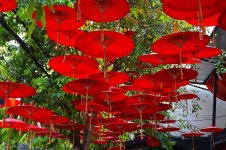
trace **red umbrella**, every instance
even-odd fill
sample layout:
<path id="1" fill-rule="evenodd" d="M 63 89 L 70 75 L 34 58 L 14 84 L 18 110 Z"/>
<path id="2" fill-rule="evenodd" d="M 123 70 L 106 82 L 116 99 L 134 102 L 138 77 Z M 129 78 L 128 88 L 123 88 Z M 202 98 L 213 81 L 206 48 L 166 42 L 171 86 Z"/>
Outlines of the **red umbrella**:
<path id="1" fill-rule="evenodd" d="M 224 30 L 226 30 L 226 11 L 223 11 L 220 15 L 218 19 L 218 26 Z"/>
<path id="2" fill-rule="evenodd" d="M 203 48 L 208 44 L 210 39 L 209 36 L 205 35 L 204 34 L 203 40 L 200 40 L 200 33 L 198 32 L 179 32 L 177 33 L 171 34 L 163 37 L 153 43 L 151 47 L 151 50 L 161 55 L 180 55 L 180 56 L 185 53 L 190 53 L 197 50 L 198 49 Z M 180 62 L 182 62 L 181 60 Z"/>
<path id="3" fill-rule="evenodd" d="M 149 138 L 148 136 L 146 142 L 148 146 L 153 147 L 160 147 L 161 145 L 161 143 L 157 138 L 149 136 Z"/>
<path id="4" fill-rule="evenodd" d="M 154 129 L 162 127 L 161 126 L 157 124 L 153 123 L 146 123 L 142 125 L 142 128 L 145 129 Z"/>
<path id="5" fill-rule="evenodd" d="M 95 112 L 108 111 L 108 108 L 107 107 L 97 103 L 91 102 L 90 102 L 86 104 L 82 104 L 75 106 L 75 109 L 79 111 L 85 111 L 87 109 L 88 112 Z"/>
<path id="6" fill-rule="evenodd" d="M 9 98 L 26 98 L 32 96 L 36 94 L 36 90 L 32 87 L 28 85 L 20 83 L 17 83 L 9 81 L 4 81 L 6 82 L 0 82 L 0 96 L 2 97 L 6 97 L 6 99 Z"/>
<path id="7" fill-rule="evenodd" d="M 123 120 L 119 119 L 118 121 L 105 125 L 104 127 L 111 130 L 115 132 L 118 132 L 122 134 L 124 132 L 130 132 L 138 129 L 138 125 L 135 123 L 129 123 Z"/>
<path id="8" fill-rule="evenodd" d="M 62 116 L 57 115 L 53 115 L 53 116 L 46 118 L 48 117 L 44 118 L 34 118 L 33 116 L 34 120 L 37 120 L 35 121 L 40 122 L 46 125 L 50 125 L 51 132 L 54 131 L 52 132 L 56 132 L 54 128 L 54 125 L 63 124 L 67 124 L 71 121 L 67 118 Z"/>
<path id="9" fill-rule="evenodd" d="M 172 83 L 163 83 L 158 81 L 154 78 L 153 74 L 147 74 L 145 75 L 144 75 L 135 79 L 134 78 L 133 85 L 136 87 L 147 90 L 151 90 L 151 89 L 155 91 L 155 90 L 158 91 L 159 89 L 168 88 L 166 87 L 171 87 Z"/>
<path id="10" fill-rule="evenodd" d="M 104 59 L 108 57 L 112 58 L 123 57 L 128 55 L 133 51 L 134 47 L 134 43 L 131 38 L 121 33 L 116 32 L 112 31 L 94 31 L 92 32 L 88 32 L 82 35 L 77 39 L 76 43 L 78 50 L 79 50 L 85 54 L 93 57 L 100 58 L 104 58 Z"/>
<path id="11" fill-rule="evenodd" d="M 129 104 L 124 107 L 122 107 L 121 112 L 128 113 L 126 114 L 138 115 L 140 119 L 141 135 L 141 139 L 143 139 L 143 133 L 142 129 L 143 130 L 142 126 L 143 122 L 143 115 L 152 114 L 157 112 L 158 111 L 158 107 L 156 107 L 152 104 L 145 102 L 147 103 L 141 102 L 139 103 L 133 103 Z"/>
<path id="12" fill-rule="evenodd" d="M 77 123 L 70 123 L 68 124 L 64 124 L 56 125 L 56 128 L 68 130 L 83 130 L 85 127 L 84 126 Z"/>
<path id="13" fill-rule="evenodd" d="M 94 140 L 91 142 L 98 145 L 102 145 L 107 144 L 107 141 L 106 140 L 98 139 L 99 140 Z"/>
<path id="14" fill-rule="evenodd" d="M 162 120 L 159 122 L 164 124 L 165 123 L 169 124 L 177 122 L 175 121 L 177 120 L 168 119 L 164 119 L 166 120 Z"/>
<path id="15" fill-rule="evenodd" d="M 146 103 L 154 105 L 155 99 L 157 97 L 150 95 L 136 95 L 128 97 L 126 101 L 125 102 L 126 104 L 141 103 Z"/>
<path id="16" fill-rule="evenodd" d="M 187 58 L 183 57 L 182 58 L 182 62 L 180 62 L 180 57 L 178 56 L 169 56 L 165 55 L 153 54 L 144 54 L 146 55 L 142 55 L 138 57 L 138 59 L 144 62 L 149 63 L 153 65 L 157 65 L 164 64 L 162 65 L 171 64 L 178 64 L 183 63 L 187 61 Z"/>
<path id="17" fill-rule="evenodd" d="M 31 125 L 28 127 L 16 128 L 16 130 L 24 132 L 36 132 L 34 133 L 38 132 L 47 131 L 47 129 L 33 125 Z"/>
<path id="18" fill-rule="evenodd" d="M 121 19 L 127 14 L 129 13 L 130 9 L 129 3 L 125 0 L 116 0 L 118 1 L 110 0 L 81 0 L 76 3 L 75 2 L 75 6 L 80 12 L 81 10 L 81 15 L 88 20 L 91 20 L 95 22 L 110 22 Z"/>
<path id="19" fill-rule="evenodd" d="M 180 128 L 168 126 L 169 127 L 165 127 L 157 128 L 157 131 L 162 132 L 175 132 L 180 130 Z"/>
<path id="20" fill-rule="evenodd" d="M 94 74 L 100 72 L 100 71 L 98 68 L 99 65 L 97 61 L 91 58 L 83 56 L 77 55 L 67 55 L 65 56 L 59 56 L 51 58 L 49 62 L 49 67 L 61 74 L 74 78 L 80 78 L 87 77 L 92 74 Z"/>
<path id="21" fill-rule="evenodd" d="M 16 0 L 1 0 L 0 3 L 0 12 L 4 12 L 11 11 L 15 9 L 16 9 L 17 5 Z"/>
<path id="22" fill-rule="evenodd" d="M 219 128 L 214 126 L 210 126 L 205 128 L 204 128 L 199 131 L 203 132 L 214 133 L 224 132 L 224 128 Z"/>
<path id="23" fill-rule="evenodd" d="M 45 108 L 41 108 L 36 106 L 23 105 L 25 106 L 17 106 L 8 108 L 7 112 L 8 110 L 8 112 L 13 114 L 16 115 L 22 116 L 28 119 L 33 119 L 33 117 L 38 118 L 39 115 L 41 117 L 39 118 L 45 117 L 49 117 L 53 116 L 53 112 L 52 111 Z"/>
<path id="24" fill-rule="evenodd" d="M 76 47 L 75 42 L 79 36 L 81 36 L 84 32 L 75 28 L 73 28 L 71 29 L 64 30 L 62 29 L 56 30 L 52 29 L 48 29 L 46 33 L 47 33 L 48 37 L 48 38 L 57 43 L 62 45 L 72 47 Z"/>
<path id="25" fill-rule="evenodd" d="M 89 76 L 93 79 L 94 79 L 106 82 L 110 85 L 108 86 L 115 86 L 121 84 L 122 84 L 129 81 L 130 79 L 129 75 L 127 73 L 121 72 L 117 72 L 109 71 L 111 72 L 106 72 L 105 79 L 104 77 L 104 73 L 95 74 L 91 76 Z"/>
<path id="26" fill-rule="evenodd" d="M 204 18 L 203 19 L 203 25 L 206 26 L 217 26 L 218 24 L 218 22 L 217 21 L 220 15 L 220 13 L 216 14 L 216 15 Z M 185 21 L 192 25 L 196 26 L 200 26 L 200 24 L 201 22 L 196 19 L 194 20 L 187 20 Z"/>
<path id="27" fill-rule="evenodd" d="M 37 20 L 37 11 L 35 9 L 32 14 L 32 19 L 36 20 L 36 25 L 40 27 L 41 28 L 43 28 L 43 25 L 40 17 L 40 20 Z"/>
<path id="28" fill-rule="evenodd" d="M 109 85 L 105 82 L 92 79 L 78 79 L 80 80 L 76 80 L 69 82 L 65 85 L 67 89 L 71 90 L 72 91 L 77 92 L 81 94 L 86 94 L 90 93 L 93 94 L 97 92 L 105 91 L 109 89 Z"/>
<path id="29" fill-rule="evenodd" d="M 188 81 L 195 78 L 198 74 L 197 71 L 193 70 L 194 69 L 180 68 L 171 68 L 169 69 L 164 69 L 154 74 L 154 78 L 159 81 L 162 82 L 169 82 L 174 83 Z"/>
<path id="30" fill-rule="evenodd" d="M 105 92 L 96 93 L 92 95 L 98 102 L 100 101 L 104 101 L 108 103 L 111 102 L 111 103 L 120 102 L 126 99 L 128 97 L 123 93 L 119 92 L 107 91 L 103 91 Z"/>
<path id="31" fill-rule="evenodd" d="M 192 53 L 191 56 L 189 56 L 189 53 L 187 57 L 192 57 L 198 59 L 209 58 L 216 57 L 221 54 L 222 54 L 222 51 L 220 49 L 211 47 L 207 47 L 203 48 L 197 52 Z M 184 55 L 186 58 L 186 54 Z"/>
<path id="32" fill-rule="evenodd" d="M 12 118 L 6 118 L 4 123 L 4 120 L 0 120 L 0 128 L 19 128 L 28 127 L 28 124 L 25 122 Z"/>
<path id="33" fill-rule="evenodd" d="M 46 25 L 47 30 L 50 29 L 58 30 L 59 32 L 59 29 L 65 29 L 78 28 L 82 26 L 86 20 L 82 19 L 79 21 L 76 20 L 77 16 L 76 11 L 72 8 L 67 6 L 61 5 L 53 5 L 54 12 L 48 7 L 50 6 L 44 6 L 45 15 Z"/>
<path id="34" fill-rule="evenodd" d="M 166 14 L 175 19 L 184 20 L 193 20 L 197 19 L 200 20 L 200 24 L 203 23 L 203 18 L 209 17 L 215 15 L 225 9 L 226 4 L 224 0 L 215 0 L 217 1 L 212 0 L 212 2 L 200 1 L 201 3 L 201 5 L 199 5 L 199 1 L 195 1 L 189 0 L 182 4 L 181 1 L 175 0 L 176 1 L 165 2 L 168 0 L 162 0 L 163 4 L 163 10 Z"/>
<path id="35" fill-rule="evenodd" d="M 182 136 L 186 138 L 191 137 L 192 137 L 192 142 L 193 150 L 195 149 L 194 137 L 199 137 L 205 135 L 203 133 L 195 132 L 187 132 L 189 133 L 185 133 L 180 136 Z"/>

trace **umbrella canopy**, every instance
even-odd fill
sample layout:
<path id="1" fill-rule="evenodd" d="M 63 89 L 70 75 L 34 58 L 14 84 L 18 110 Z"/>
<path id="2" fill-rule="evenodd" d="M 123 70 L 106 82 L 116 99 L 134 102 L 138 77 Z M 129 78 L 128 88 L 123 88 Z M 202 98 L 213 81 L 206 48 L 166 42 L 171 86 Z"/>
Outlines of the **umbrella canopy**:
<path id="1" fill-rule="evenodd" d="M 79 8 L 81 12 L 81 14 L 85 19 L 94 21 L 95 22 L 111 22 L 113 21 L 122 19 L 125 15 L 129 13 L 130 9 L 129 3 L 125 0 L 116 0 L 118 1 L 112 0 L 80 0 L 80 2 L 75 3 L 75 8 L 76 6 L 78 10 Z"/>
<path id="2" fill-rule="evenodd" d="M 221 54 L 222 54 L 222 51 L 220 49 L 211 47 L 207 47 L 203 48 L 199 50 L 196 52 L 189 54 L 185 54 L 182 56 L 189 57 L 198 59 L 209 58 L 216 57 Z"/>
<path id="3" fill-rule="evenodd" d="M 93 79 L 94 79 L 106 82 L 110 85 L 108 86 L 115 86 L 121 84 L 122 84 L 129 81 L 130 79 L 129 75 L 126 73 L 122 72 L 118 72 L 110 71 L 111 72 L 106 72 L 105 76 L 104 78 L 104 73 L 95 74 L 91 76 L 89 76 Z"/>
<path id="4" fill-rule="evenodd" d="M 203 19 L 202 24 L 205 26 L 217 26 L 218 24 L 218 19 L 221 13 L 220 13 L 216 14 L 216 15 L 204 18 Z M 196 18 L 195 20 L 187 20 L 185 21 L 192 25 L 196 26 L 200 26 L 200 20 L 199 22 Z"/>
<path id="5" fill-rule="evenodd" d="M 203 40 L 200 40 L 200 33 L 198 32 L 179 32 L 177 33 L 171 34 L 163 37 L 156 41 L 151 45 L 151 50 L 161 55 L 180 55 L 186 53 L 190 53 L 197 50 L 198 49 L 206 47 L 210 40 L 209 36 L 205 35 L 203 36 Z"/>
<path id="6" fill-rule="evenodd" d="M 224 130 L 224 128 L 220 128 L 215 126 L 211 126 L 204 128 L 200 130 L 202 132 L 215 133 L 223 132 Z"/>
<path id="7" fill-rule="evenodd" d="M 164 69 L 154 74 L 154 78 L 159 81 L 162 82 L 168 82 L 172 83 L 188 81 L 195 78 L 198 74 L 197 71 L 193 70 L 194 69 L 180 68 L 171 68 L 169 69 Z"/>
<path id="8" fill-rule="evenodd" d="M 46 27 L 48 31 L 50 29 L 58 30 L 59 32 L 60 28 L 62 30 L 74 28 L 78 28 L 84 25 L 85 20 L 82 17 L 80 21 L 77 21 L 77 16 L 76 11 L 72 8 L 67 6 L 61 5 L 53 5 L 54 12 L 48 7 L 50 6 L 44 6 L 43 8 L 45 12 Z"/>
<path id="9" fill-rule="evenodd" d="M 215 0 L 217 1 L 211 0 L 213 2 L 201 1 L 190 0 L 184 1 L 176 0 L 174 1 L 162 0 L 163 4 L 163 10 L 166 14 L 175 19 L 182 20 L 194 20 L 198 18 L 202 18 L 201 19 L 215 15 L 220 12 L 223 11 L 226 5 L 226 2 L 222 0 Z M 200 1 L 200 6 L 199 4 Z"/>
<path id="10" fill-rule="evenodd" d="M 0 82 L 0 95 L 1 97 L 12 98 L 26 98 L 32 96 L 36 94 L 36 90 L 32 87 L 26 84 L 12 82 L 10 81 L 6 81 L 4 82 Z"/>
<path id="11" fill-rule="evenodd" d="M 101 101 L 104 101 L 108 103 L 110 102 L 112 103 L 124 101 L 127 97 L 126 95 L 120 92 L 105 91 L 103 92 L 93 94 L 91 95 L 95 98 L 94 101 L 99 101 L 97 102 Z"/>
<path id="12" fill-rule="evenodd" d="M 109 124 L 105 125 L 104 127 L 113 131 L 119 132 L 121 133 L 126 132 L 130 132 L 138 129 L 139 128 L 137 124 L 135 123 L 129 123 L 123 120 L 119 119 L 119 120 Z"/>
<path id="13" fill-rule="evenodd" d="M 46 118 L 48 117 L 44 118 L 34 118 L 33 116 L 34 120 L 37 120 L 37 122 L 40 122 L 46 125 L 59 124 L 67 124 L 71 121 L 67 118 L 62 116 L 57 115 L 53 115 L 53 116 Z"/>
<path id="14" fill-rule="evenodd" d="M 197 132 L 190 132 L 186 133 L 180 135 L 182 136 L 185 137 L 199 137 L 205 135 L 203 133 Z"/>
<path id="15" fill-rule="evenodd" d="M 175 132 L 180 130 L 180 128 L 168 126 L 169 127 L 165 127 L 157 128 L 158 133 L 159 132 Z"/>
<path id="16" fill-rule="evenodd" d="M 49 130 L 47 129 L 33 125 L 31 125 L 27 127 L 17 128 L 16 130 L 24 132 L 35 132 L 33 133 L 41 132 Z"/>
<path id="17" fill-rule="evenodd" d="M 67 130 L 80 130 L 80 131 L 84 129 L 85 127 L 84 126 L 77 123 L 68 123 L 70 124 L 66 124 L 56 125 L 56 128 Z"/>
<path id="18" fill-rule="evenodd" d="M 62 29 L 56 30 L 52 29 L 48 29 L 46 33 L 48 36 L 48 38 L 57 43 L 62 45 L 72 47 L 76 47 L 75 42 L 79 36 L 81 36 L 84 32 L 75 28 L 71 28 L 69 29 Z"/>
<path id="19" fill-rule="evenodd" d="M 23 116 L 25 118 L 29 119 L 33 119 L 33 117 L 37 118 L 38 116 L 43 117 L 50 117 L 54 114 L 53 113 L 52 111 L 45 108 L 41 108 L 36 106 L 23 105 L 25 106 L 17 106 L 8 108 L 7 112 L 11 113 L 15 115 Z"/>
<path id="20" fill-rule="evenodd" d="M 162 65 L 171 64 L 178 64 L 183 63 L 187 61 L 187 58 L 186 57 L 182 57 L 182 63 L 179 56 L 169 56 L 165 55 L 153 54 L 144 54 L 146 55 L 142 55 L 138 57 L 138 59 L 144 62 L 149 63 L 153 65 L 157 65 L 164 64 Z"/>
<path id="21" fill-rule="evenodd" d="M 65 85 L 67 89 L 71 90 L 72 91 L 77 92 L 81 94 L 85 94 L 90 93 L 92 94 L 98 92 L 105 91 L 109 89 L 109 85 L 105 82 L 100 81 L 92 79 L 78 79 L 80 80 L 76 80 L 69 82 Z"/>
<path id="22" fill-rule="evenodd" d="M 12 118 L 7 118 L 4 120 L 0 120 L 0 128 L 21 128 L 28 127 L 28 124 L 27 123 L 20 120 L 19 120 Z"/>
<path id="23" fill-rule="evenodd" d="M 89 102 L 85 104 L 82 104 L 75 106 L 75 109 L 79 111 L 86 111 L 87 110 L 89 112 L 95 112 L 108 111 L 108 107 L 105 106 L 94 102 Z"/>
<path id="24" fill-rule="evenodd" d="M 88 32 L 82 35 L 77 39 L 76 44 L 77 48 L 82 52 L 87 55 L 98 58 L 105 58 L 109 57 L 112 58 L 123 57 L 128 55 L 133 51 L 134 47 L 134 43 L 131 38 L 121 33 L 116 32 L 112 31 L 94 31 L 92 32 Z"/>
<path id="25" fill-rule="evenodd" d="M 16 9 L 17 5 L 16 0 L 1 0 L 0 3 L 0 12 L 6 12 L 11 11 L 15 9 Z"/>
<path id="26" fill-rule="evenodd" d="M 51 68 L 57 72 L 63 75 L 74 78 L 82 78 L 87 77 L 92 74 L 94 74 L 100 72 L 99 68 L 99 65 L 97 61 L 91 58 L 83 56 L 77 55 L 66 55 L 64 56 L 58 56 L 51 58 L 48 65 Z"/>

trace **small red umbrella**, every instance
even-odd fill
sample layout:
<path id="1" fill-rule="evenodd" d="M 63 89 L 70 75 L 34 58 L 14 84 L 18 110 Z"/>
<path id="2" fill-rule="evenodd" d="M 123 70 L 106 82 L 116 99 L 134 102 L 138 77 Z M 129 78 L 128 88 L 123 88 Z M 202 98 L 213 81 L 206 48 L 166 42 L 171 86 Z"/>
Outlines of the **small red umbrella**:
<path id="1" fill-rule="evenodd" d="M 98 145 L 102 145 L 107 144 L 107 141 L 102 139 L 96 139 L 98 140 L 94 140 L 91 142 Z"/>
<path id="2" fill-rule="evenodd" d="M 16 9 L 17 5 L 16 0 L 1 0 L 0 3 L 0 12 L 6 12 L 11 11 L 15 9 Z"/>
<path id="3" fill-rule="evenodd" d="M 125 102 L 126 104 L 141 103 L 146 103 L 154 105 L 155 100 L 155 96 L 149 95 L 133 95 L 135 96 L 131 96 L 127 98 Z"/>
<path id="4" fill-rule="evenodd" d="M 130 79 L 129 75 L 126 73 L 122 72 L 118 72 L 110 71 L 111 72 L 106 72 L 105 79 L 104 77 L 104 73 L 95 74 L 90 76 L 93 80 L 94 79 L 106 82 L 110 85 L 108 86 L 116 86 L 120 84 L 122 84 L 129 81 Z"/>
<path id="5" fill-rule="evenodd" d="M 109 89 L 109 85 L 105 82 L 92 79 L 78 79 L 80 80 L 76 80 L 69 82 L 65 85 L 67 88 L 68 89 L 75 92 L 82 93 L 80 94 L 93 93 L 91 94 L 98 92 L 105 91 Z"/>
<path id="6" fill-rule="evenodd" d="M 34 132 L 34 133 L 38 132 L 47 131 L 47 129 L 40 127 L 36 126 L 32 124 L 33 125 L 27 126 L 29 127 L 16 128 L 17 131 L 28 132 Z"/>
<path id="7" fill-rule="evenodd" d="M 1 104 L 0 108 L 2 108 L 7 107 L 5 108 L 17 106 L 21 104 L 19 100 L 14 99 L 10 99 L 10 98 L 7 100 L 5 100 L 5 97 L 4 100 L 4 104 Z M 6 101 L 8 102 L 6 103 L 5 104 Z"/>
<path id="8" fill-rule="evenodd" d="M 188 81 L 195 78 L 198 74 L 197 71 L 193 70 L 194 69 L 180 68 L 171 68 L 169 69 L 164 69 L 154 74 L 154 78 L 159 81 L 162 82 L 168 82 L 175 83 L 175 86 L 177 82 L 181 82 Z"/>
<path id="9" fill-rule="evenodd" d="M 95 22 L 110 22 L 121 19 L 127 14 L 129 13 L 130 9 L 129 3 L 125 0 L 116 0 L 118 1 L 110 0 L 80 0 L 75 3 L 75 7 L 80 11 L 81 11 L 81 14 L 85 19 L 94 21 Z"/>
<path id="10" fill-rule="evenodd" d="M 75 42 L 79 36 L 80 36 L 85 33 L 84 32 L 75 28 L 70 29 L 65 30 L 61 29 L 57 30 L 52 29 L 48 29 L 46 33 L 47 33 L 48 37 L 48 38 L 57 43 L 62 45 L 72 47 L 76 47 Z"/>
<path id="11" fill-rule="evenodd" d="M 145 129 L 156 129 L 162 127 L 160 125 L 153 123 L 146 123 L 142 125 L 142 128 Z"/>
<path id="12" fill-rule="evenodd" d="M 75 109 L 79 111 L 85 111 L 87 109 L 88 112 L 95 112 L 108 111 L 109 109 L 105 106 L 94 102 L 90 102 L 86 104 L 82 104 L 75 106 Z"/>
<path id="13" fill-rule="evenodd" d="M 140 120 L 141 135 L 141 139 L 143 139 L 143 133 L 142 129 L 143 130 L 142 126 L 143 122 L 143 115 L 152 114 L 157 112 L 158 110 L 157 108 L 159 107 L 156 107 L 152 104 L 145 102 L 147 103 L 143 102 L 138 102 L 140 103 L 133 103 L 129 104 L 124 107 L 122 107 L 121 112 L 124 112 L 125 113 L 139 116 Z"/>
<path id="14" fill-rule="evenodd" d="M 165 123 L 169 124 L 177 122 L 175 121 L 177 120 L 169 119 L 164 119 L 166 120 L 162 120 L 159 122 L 165 124 Z"/>
<path id="15" fill-rule="evenodd" d="M 111 102 L 111 103 L 120 102 L 126 99 L 127 97 L 124 93 L 118 92 L 108 91 L 106 91 L 98 93 L 91 95 L 99 101 L 102 100 L 100 101 L 104 101 L 108 103 Z"/>
<path id="16" fill-rule="evenodd" d="M 77 16 L 76 11 L 72 8 L 67 6 L 61 5 L 53 5 L 54 12 L 48 7 L 50 6 L 44 6 L 45 15 L 46 25 L 47 30 L 50 29 L 58 30 L 59 32 L 59 29 L 65 29 L 78 28 L 84 25 L 85 20 L 83 19 L 82 19 L 79 21 L 76 20 Z"/>
<path id="17" fill-rule="evenodd" d="M 161 142 L 156 138 L 154 137 L 148 136 L 146 142 L 148 146 L 153 147 L 160 147 L 161 146 Z"/>
<path id="18" fill-rule="evenodd" d="M 220 128 L 215 126 L 211 126 L 204 128 L 200 130 L 202 132 L 215 133 L 223 132 L 224 130 L 224 128 Z"/>
<path id="19" fill-rule="evenodd" d="M 144 75 L 133 80 L 133 85 L 136 87 L 143 89 L 149 89 L 149 90 L 151 89 L 156 90 L 165 88 L 170 87 L 171 87 L 172 83 L 165 83 L 167 82 L 163 83 L 158 81 L 154 78 L 153 74 L 148 74 Z"/>
<path id="20" fill-rule="evenodd" d="M 200 40 L 200 33 L 198 32 L 180 32 L 172 34 L 163 37 L 156 41 L 151 45 L 151 50 L 161 55 L 180 55 L 181 58 L 181 55 L 186 53 L 190 53 L 197 50 L 198 49 L 206 47 L 206 46 L 209 42 L 210 38 L 208 37 L 210 36 L 204 35 L 202 40 Z M 182 62 L 182 57 L 181 60 L 180 62 Z"/>
<path id="21" fill-rule="evenodd" d="M 53 113 L 52 111 L 45 108 L 41 108 L 36 106 L 23 105 L 25 106 L 17 106 L 8 108 L 7 112 L 12 113 L 12 114 L 22 116 L 28 119 L 33 119 L 33 117 L 37 118 L 38 116 L 42 116 L 39 118 L 44 117 L 50 117 L 54 114 Z"/>
<path id="22" fill-rule="evenodd" d="M 76 44 L 77 48 L 82 52 L 87 55 L 98 58 L 104 58 L 104 59 L 109 57 L 112 58 L 123 57 L 129 55 L 133 51 L 134 47 L 134 43 L 131 38 L 121 33 L 116 32 L 112 31 L 95 31 L 91 32 L 88 32 L 82 35 L 77 39 Z"/>
<path id="23" fill-rule="evenodd" d="M 157 128 L 157 131 L 160 132 L 175 132 L 180 130 L 180 128 L 169 126 L 165 127 Z"/>
<path id="24" fill-rule="evenodd" d="M 129 123 L 123 120 L 119 119 L 119 120 L 109 124 L 105 125 L 104 127 L 111 130 L 115 132 L 119 132 L 121 134 L 125 132 L 130 132 L 138 129 L 138 125 L 135 123 Z"/>
<path id="25" fill-rule="evenodd" d="M 192 144 L 193 150 L 195 149 L 194 137 L 199 137 L 205 135 L 203 133 L 195 132 L 187 132 L 189 133 L 185 133 L 180 136 L 182 136 L 186 138 L 187 138 L 191 137 L 192 139 Z"/>
<path id="26" fill-rule="evenodd" d="M 153 54 L 144 54 L 146 55 L 142 55 L 138 57 L 138 59 L 144 62 L 149 63 L 153 65 L 157 65 L 164 64 L 162 65 L 171 64 L 178 64 L 183 63 L 187 61 L 187 58 L 183 57 L 182 58 L 182 62 L 180 62 L 180 57 L 178 56 L 169 56 L 165 55 Z"/>
<path id="27" fill-rule="evenodd" d="M 68 130 L 83 130 L 85 127 L 83 125 L 76 123 L 70 123 L 68 124 L 64 124 L 56 125 L 56 128 Z"/>
<path id="28" fill-rule="evenodd" d="M 226 30 L 226 11 L 223 11 L 220 15 L 218 19 L 218 26 L 224 30 Z"/>
<path id="29" fill-rule="evenodd" d="M 61 74 L 74 78 L 78 78 L 87 77 L 92 74 L 94 74 L 100 72 L 100 71 L 98 68 L 99 65 L 97 61 L 91 58 L 83 56 L 77 55 L 67 55 L 63 56 L 58 56 L 51 58 L 48 65 L 49 65 L 49 67 Z"/>

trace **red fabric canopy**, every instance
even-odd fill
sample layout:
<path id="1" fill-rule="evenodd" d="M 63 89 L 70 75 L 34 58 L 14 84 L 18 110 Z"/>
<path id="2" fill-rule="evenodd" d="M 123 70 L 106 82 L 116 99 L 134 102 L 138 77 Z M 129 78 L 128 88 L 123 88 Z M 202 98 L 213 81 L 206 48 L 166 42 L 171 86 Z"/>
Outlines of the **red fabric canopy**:
<path id="1" fill-rule="evenodd" d="M 92 32 L 88 32 L 82 35 L 77 39 L 76 44 L 77 48 L 82 52 L 87 55 L 98 58 L 105 58 L 109 57 L 113 58 L 122 57 L 129 55 L 133 51 L 134 47 L 134 43 L 131 38 L 121 33 L 116 32 L 112 31 L 94 31 Z"/>
<path id="2" fill-rule="evenodd" d="M 80 5 L 77 3 L 75 3 L 75 7 L 78 9 L 76 10 L 80 9 L 81 13 L 81 14 L 85 19 L 94 21 L 95 22 L 110 22 L 121 19 L 127 14 L 129 13 L 130 9 L 129 2 L 128 4 L 127 0 L 80 0 Z"/>
<path id="3" fill-rule="evenodd" d="M 16 1 L 17 0 L 1 0 L 0 3 L 0 12 L 4 12 L 11 11 L 15 9 L 16 9 L 17 6 Z"/>

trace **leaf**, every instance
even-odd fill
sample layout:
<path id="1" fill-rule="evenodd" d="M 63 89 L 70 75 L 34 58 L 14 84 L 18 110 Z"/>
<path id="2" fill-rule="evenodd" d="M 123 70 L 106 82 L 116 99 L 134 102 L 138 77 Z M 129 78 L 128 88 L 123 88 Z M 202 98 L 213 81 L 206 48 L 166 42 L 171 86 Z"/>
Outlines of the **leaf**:
<path id="1" fill-rule="evenodd" d="M 37 21 L 41 20 L 42 14 L 43 16 L 43 11 L 42 4 L 39 4 L 37 8 L 36 15 L 36 21 Z"/>
<path id="2" fill-rule="evenodd" d="M 33 22 L 28 26 L 28 38 L 30 38 L 35 28 L 35 20 L 31 21 Z"/>
<path id="3" fill-rule="evenodd" d="M 21 19 L 23 20 L 32 19 L 32 14 L 35 8 L 35 0 L 30 0 L 30 2 L 26 11 L 22 16 Z"/>

